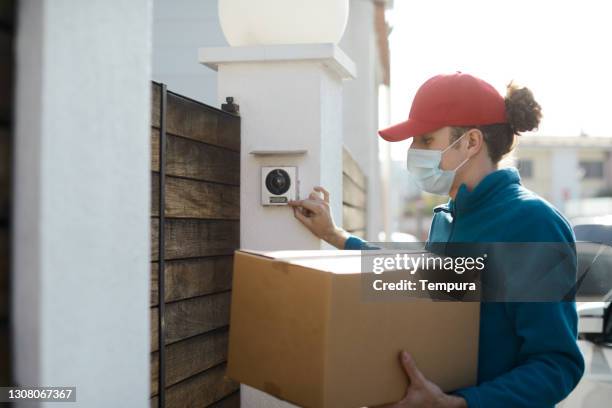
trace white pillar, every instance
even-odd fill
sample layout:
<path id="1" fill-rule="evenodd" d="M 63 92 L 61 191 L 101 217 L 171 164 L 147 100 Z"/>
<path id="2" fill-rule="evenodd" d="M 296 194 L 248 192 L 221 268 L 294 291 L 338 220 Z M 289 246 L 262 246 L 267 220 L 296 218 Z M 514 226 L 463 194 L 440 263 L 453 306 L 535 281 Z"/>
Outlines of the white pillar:
<path id="1" fill-rule="evenodd" d="M 342 79 L 355 78 L 355 65 L 335 44 L 311 44 L 208 48 L 200 49 L 199 61 L 218 71 L 218 92 L 220 104 L 225 102 L 225 98 L 231 96 L 240 107 L 241 121 L 241 247 L 253 249 L 316 249 L 327 248 L 296 220 L 291 209 L 285 206 L 265 207 L 260 204 L 261 166 L 274 165 L 297 166 L 300 181 L 299 190 L 300 197 L 306 197 L 315 185 L 322 185 L 330 191 L 332 212 L 338 225 L 342 219 Z M 241 407 L 280 407 L 286 404 L 250 387 L 241 386 Z M 278 151 L 272 155 L 254 155 L 258 151 Z M 306 151 L 302 154 L 286 154 L 290 151 Z"/>
<path id="2" fill-rule="evenodd" d="M 379 126 L 379 88 L 380 54 L 375 23 L 376 6 L 372 0 L 350 0 L 350 13 L 347 28 L 339 45 L 349 54 L 359 68 L 359 78 L 346 85 L 344 92 L 345 103 L 344 108 L 344 116 L 349 118 L 344 129 L 345 145 L 361 168 L 367 176 L 366 219 L 366 239 L 370 241 L 379 241 L 379 232 L 384 230 L 383 216 L 385 209 L 382 184 L 381 163 L 379 159 L 379 138 L 376 131 L 384 126 Z M 388 234 L 386 239 L 390 239 Z"/>
<path id="3" fill-rule="evenodd" d="M 149 407 L 149 329 L 150 97 L 152 9 L 150 0 L 116 0 L 94 1 L 66 0 L 20 0 L 18 9 L 16 109 L 13 274 L 13 323 L 15 380 L 21 386 L 76 386 L 77 403 L 45 403 L 36 406 L 105 407 Z"/>

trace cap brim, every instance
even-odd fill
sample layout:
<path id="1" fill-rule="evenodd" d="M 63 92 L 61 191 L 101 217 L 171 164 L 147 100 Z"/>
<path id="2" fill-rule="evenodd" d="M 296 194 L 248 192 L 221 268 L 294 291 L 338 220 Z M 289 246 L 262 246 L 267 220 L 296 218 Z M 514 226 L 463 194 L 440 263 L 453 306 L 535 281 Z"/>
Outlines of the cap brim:
<path id="1" fill-rule="evenodd" d="M 391 142 L 401 141 L 412 137 L 419 136 L 438 129 L 444 126 L 435 124 L 422 122 L 412 119 L 408 119 L 408 120 L 378 131 L 378 134 L 385 140 Z"/>

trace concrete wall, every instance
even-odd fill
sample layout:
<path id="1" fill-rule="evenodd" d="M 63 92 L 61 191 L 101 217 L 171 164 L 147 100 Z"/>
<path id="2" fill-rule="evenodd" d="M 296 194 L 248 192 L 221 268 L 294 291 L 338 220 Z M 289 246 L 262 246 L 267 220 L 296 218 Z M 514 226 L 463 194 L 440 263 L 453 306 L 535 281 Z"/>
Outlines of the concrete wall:
<path id="1" fill-rule="evenodd" d="M 378 232 L 382 229 L 380 166 L 378 159 L 378 84 L 380 80 L 380 67 L 374 23 L 374 6 L 372 0 L 351 0 L 348 26 L 339 46 L 357 64 L 357 79 L 344 83 L 343 96 L 344 144 L 368 176 L 368 239 L 377 239 Z M 154 0 L 154 38 L 153 79 L 167 84 L 169 89 L 213 106 L 220 106 L 217 97 L 217 73 L 198 64 L 196 55 L 198 47 L 227 46 L 218 20 L 217 1 L 181 0 Z"/>
<path id="2" fill-rule="evenodd" d="M 149 145 L 151 30 L 152 20 L 150 0 L 90 0 L 20 0 L 18 15 L 15 151 L 14 254 L 13 306 L 15 379 L 19 385 L 77 386 L 77 407 L 144 407 L 149 405 L 149 273 L 150 149 Z"/>
<path id="3" fill-rule="evenodd" d="M 260 63 L 233 63 L 219 68 L 220 103 L 225 95 L 234 95 L 238 100 L 242 100 L 241 111 L 250 113 L 241 117 L 241 166 L 240 245 L 246 248 L 262 250 L 283 249 L 320 249 L 328 246 L 309 232 L 296 220 L 289 207 L 262 206 L 260 199 L 260 166 L 297 166 L 299 174 L 299 196 L 304 199 L 315 185 L 325 185 L 332 196 L 330 206 L 336 222 L 342 223 L 342 203 L 340 197 L 342 190 L 342 151 L 340 121 L 342 102 L 342 82 L 334 75 L 317 63 L 298 61 Z M 257 156 L 250 153 L 256 150 L 282 150 L 303 149 L 308 151 L 303 155 L 291 155 Z M 296 88 L 290 94 L 285 91 L 290 87 Z M 300 108 L 287 110 L 287 106 L 295 106 Z M 266 99 L 260 99 L 265 93 Z"/>

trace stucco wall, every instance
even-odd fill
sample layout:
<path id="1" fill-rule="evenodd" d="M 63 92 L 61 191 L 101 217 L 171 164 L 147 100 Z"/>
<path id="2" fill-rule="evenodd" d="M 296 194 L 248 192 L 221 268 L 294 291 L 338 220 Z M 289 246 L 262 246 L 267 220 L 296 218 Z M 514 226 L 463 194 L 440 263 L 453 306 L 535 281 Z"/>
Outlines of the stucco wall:
<path id="1" fill-rule="evenodd" d="M 368 239 L 377 239 L 378 231 L 382 230 L 380 167 L 378 157 L 377 127 L 378 123 L 378 84 L 381 78 L 374 22 L 374 6 L 372 0 L 351 0 L 348 26 L 339 46 L 357 64 L 357 79 L 344 82 L 343 93 L 343 129 L 344 144 L 368 176 Z M 218 20 L 217 1 L 179 0 L 154 0 L 154 40 L 153 79 L 167 84 L 170 89 L 213 106 L 219 106 L 217 99 L 217 73 L 197 63 L 197 48 L 202 47 L 227 45 Z"/>
<path id="2" fill-rule="evenodd" d="M 149 145 L 151 28 L 151 0 L 119 1 L 23 0 L 19 2 L 15 135 L 16 146 L 15 179 L 13 315 L 15 351 L 15 380 L 22 385 L 77 386 L 76 407 L 148 406 L 149 384 L 149 275 L 150 149 Z"/>

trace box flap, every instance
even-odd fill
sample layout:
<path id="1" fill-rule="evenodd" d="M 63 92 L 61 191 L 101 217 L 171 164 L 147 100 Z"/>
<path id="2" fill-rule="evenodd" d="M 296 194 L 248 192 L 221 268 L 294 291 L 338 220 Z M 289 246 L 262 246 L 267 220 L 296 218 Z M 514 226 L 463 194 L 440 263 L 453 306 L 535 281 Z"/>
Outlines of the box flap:
<path id="1" fill-rule="evenodd" d="M 288 250 L 266 251 L 244 249 L 240 249 L 239 252 L 257 256 L 272 260 L 319 270 L 324 272 L 337 273 L 361 273 L 361 251 L 355 250 Z"/>
<path id="2" fill-rule="evenodd" d="M 336 274 L 357 274 L 362 272 L 362 257 L 371 256 L 380 256 L 384 254 L 396 254 L 401 253 L 418 254 L 426 252 L 412 249 L 408 250 L 370 250 L 366 251 L 356 250 L 286 250 L 266 251 L 245 249 L 241 249 L 236 252 L 241 252 L 291 264 L 319 270 Z"/>
<path id="3" fill-rule="evenodd" d="M 238 251 L 261 256 L 272 259 L 287 260 L 294 258 L 308 258 L 323 257 L 346 256 L 357 256 L 362 252 L 358 250 L 332 250 L 334 249 L 326 250 L 257 250 L 243 248 L 236 250 Z"/>

